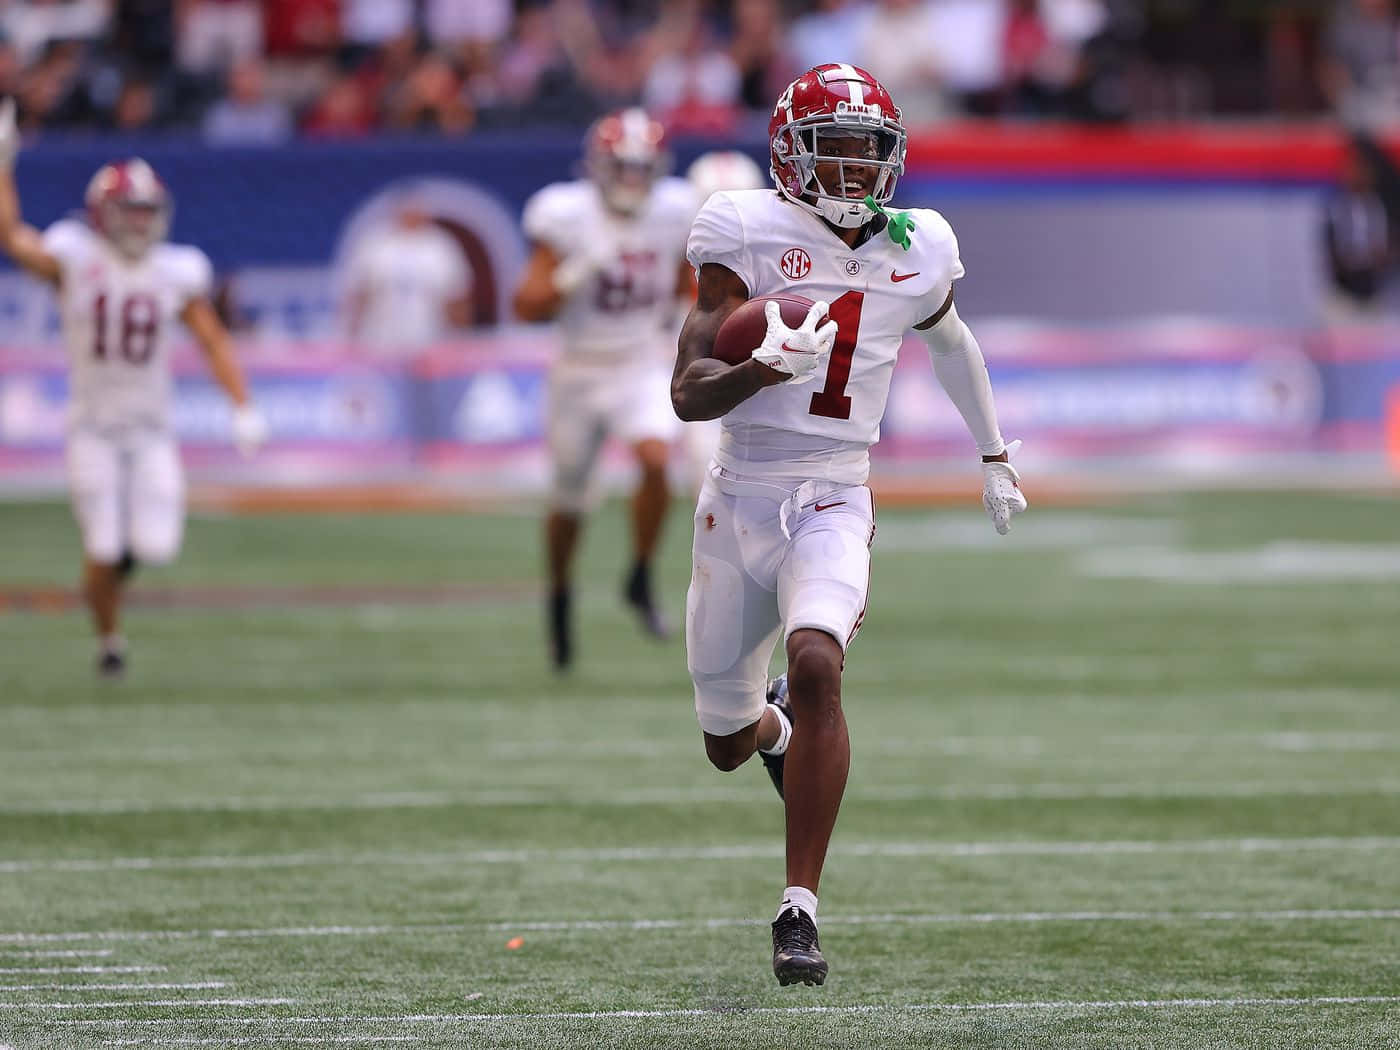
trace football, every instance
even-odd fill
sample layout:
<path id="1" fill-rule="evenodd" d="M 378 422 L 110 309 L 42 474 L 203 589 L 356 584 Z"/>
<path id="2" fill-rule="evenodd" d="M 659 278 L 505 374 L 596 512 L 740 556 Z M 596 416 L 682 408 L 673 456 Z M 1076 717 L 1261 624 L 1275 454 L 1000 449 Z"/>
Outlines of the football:
<path id="1" fill-rule="evenodd" d="M 712 356 L 729 364 L 739 364 L 749 359 L 753 351 L 761 345 L 768 329 L 764 306 L 770 299 L 779 302 L 783 321 L 792 328 L 798 328 L 804 321 L 813 301 L 803 297 L 789 294 L 755 298 L 748 300 L 725 319 L 716 335 Z"/>

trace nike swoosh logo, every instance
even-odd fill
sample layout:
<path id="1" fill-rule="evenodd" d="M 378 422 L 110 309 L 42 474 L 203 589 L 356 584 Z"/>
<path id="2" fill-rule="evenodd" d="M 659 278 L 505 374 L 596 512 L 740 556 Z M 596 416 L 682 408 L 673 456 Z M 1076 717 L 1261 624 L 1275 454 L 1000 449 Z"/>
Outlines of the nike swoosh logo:
<path id="1" fill-rule="evenodd" d="M 817 511 L 823 511 L 838 506 L 845 505 L 848 501 L 836 501 L 825 505 L 818 502 L 814 504 L 814 509 Z"/>
<path id="2" fill-rule="evenodd" d="M 784 352 L 793 353 L 810 353 L 813 351 L 789 347 L 787 343 L 782 344 L 780 349 Z"/>
<path id="3" fill-rule="evenodd" d="M 898 283 L 919 275 L 920 271 L 904 274 L 898 274 L 892 269 L 890 278 L 893 283 Z"/>

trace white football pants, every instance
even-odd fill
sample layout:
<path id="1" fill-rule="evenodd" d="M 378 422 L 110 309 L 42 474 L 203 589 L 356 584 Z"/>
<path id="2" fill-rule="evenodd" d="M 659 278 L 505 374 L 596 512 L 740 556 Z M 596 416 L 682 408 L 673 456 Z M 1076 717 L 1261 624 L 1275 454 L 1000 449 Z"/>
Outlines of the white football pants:
<path id="1" fill-rule="evenodd" d="M 151 428 L 90 429 L 77 427 L 68 437 L 67 458 L 72 504 L 88 559 L 101 564 L 115 564 L 128 549 L 142 563 L 170 562 L 180 550 L 184 520 L 184 480 L 176 444 L 170 432 Z"/>
<path id="2" fill-rule="evenodd" d="M 686 631 L 688 665 L 694 686 L 696 711 L 701 728 L 711 735 L 728 736 L 757 721 L 763 712 L 768 665 L 781 631 L 784 640 L 799 628 L 825 631 L 845 649 L 861 626 L 868 593 L 871 543 L 874 535 L 873 502 L 868 487 L 809 481 L 792 490 L 770 482 L 741 479 L 716 465 L 703 486 L 695 513 L 692 578 L 687 598 Z"/>

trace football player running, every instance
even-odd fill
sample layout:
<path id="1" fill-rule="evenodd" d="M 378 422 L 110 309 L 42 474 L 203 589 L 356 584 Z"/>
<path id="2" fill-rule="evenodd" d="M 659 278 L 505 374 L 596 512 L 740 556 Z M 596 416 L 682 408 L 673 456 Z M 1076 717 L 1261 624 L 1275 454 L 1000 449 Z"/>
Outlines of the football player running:
<path id="1" fill-rule="evenodd" d="M 685 242 L 696 204 L 686 181 L 664 175 L 668 162 L 662 126 L 638 108 L 607 115 L 591 128 L 586 138 L 585 178 L 546 186 L 527 202 L 522 224 L 534 247 L 514 302 L 517 314 L 526 321 L 557 320 L 563 349 L 550 371 L 547 390 L 547 441 L 553 463 L 553 486 L 544 530 L 549 580 L 548 619 L 553 665 L 563 671 L 573 659 L 571 570 L 584 516 L 592 502 L 592 477 L 605 440 L 609 434 L 630 445 L 641 475 L 631 504 L 633 560 L 622 591 L 648 633 L 662 639 L 671 633 L 655 601 L 650 572 L 669 500 L 667 466 L 680 426 L 669 404 L 668 332 L 673 332 L 677 295 L 693 296 L 693 277 L 685 259 Z"/>
<path id="2" fill-rule="evenodd" d="M 242 453 L 251 454 L 266 436 L 266 423 L 251 403 L 228 336 L 209 299 L 213 271 L 208 258 L 196 248 L 164 243 L 171 212 L 170 196 L 150 166 L 139 158 L 106 165 L 96 173 L 85 192 L 86 222 L 71 218 L 58 221 L 41 234 L 23 221 L 12 169 L 20 148 L 13 99 L 0 102 L 0 247 L 20 266 L 57 289 L 63 335 L 71 361 L 67 462 L 72 502 L 84 545 L 83 591 L 99 638 L 98 672 L 118 677 L 126 667 L 125 645 L 118 627 L 122 585 L 137 562 L 165 563 L 177 556 L 183 533 L 183 476 L 170 418 L 171 385 L 170 335 L 176 319 L 186 325 L 205 355 L 212 374 L 233 402 L 232 437 Z"/>
<path id="3" fill-rule="evenodd" d="M 822 984 L 827 974 L 816 925 L 819 880 L 849 769 L 849 741 L 840 696 L 845 653 L 864 616 L 874 524 L 868 470 L 900 343 L 911 328 L 928 346 L 935 373 L 970 429 L 982 459 L 984 504 L 1000 534 L 1026 505 L 999 428 L 982 352 L 953 305 L 952 282 L 964 274 L 953 231 L 937 211 L 887 211 L 905 156 L 906 134 L 891 96 L 867 71 L 845 64 L 826 64 L 807 71 L 785 90 L 770 119 L 771 171 L 777 189 L 716 193 L 699 211 L 690 236 L 687 255 L 699 274 L 698 300 L 682 331 L 671 391 L 676 413 L 684 420 L 723 417 L 722 441 L 697 505 L 686 629 L 688 660 L 707 756 L 719 770 L 733 770 L 758 751 L 785 803 L 786 885 L 772 930 L 774 972 L 781 983 Z M 749 360 L 733 366 L 711 356 L 722 320 L 751 297 L 798 293 L 816 302 L 803 325 L 789 329 L 774 303 L 767 304 L 768 334 Z M 764 686 L 768 662 L 781 631 L 786 650 L 787 674 Z"/>

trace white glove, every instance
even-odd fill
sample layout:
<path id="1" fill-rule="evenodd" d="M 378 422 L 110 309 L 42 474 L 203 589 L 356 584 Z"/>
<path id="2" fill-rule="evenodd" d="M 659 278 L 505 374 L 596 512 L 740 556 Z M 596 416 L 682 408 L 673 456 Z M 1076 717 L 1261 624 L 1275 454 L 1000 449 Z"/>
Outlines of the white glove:
<path id="1" fill-rule="evenodd" d="M 268 435 L 268 428 L 265 418 L 252 403 L 245 403 L 234 408 L 231 420 L 232 439 L 240 454 L 250 458 L 266 440 Z"/>
<path id="2" fill-rule="evenodd" d="M 789 328 L 783 321 L 779 304 L 771 300 L 764 305 L 767 329 L 763 342 L 751 355 L 753 359 L 792 377 L 784 381 L 794 384 L 801 384 L 814 378 L 816 369 L 825 364 L 832 350 L 838 327 L 836 321 L 830 321 L 820 328 L 816 327 L 819 320 L 826 316 L 829 308 L 826 302 L 814 302 L 800 327 L 796 329 Z"/>
<path id="3" fill-rule="evenodd" d="M 612 264 L 613 258 L 593 245 L 566 257 L 556 267 L 553 274 L 553 283 L 560 295 L 567 297 L 571 295 L 585 282 Z"/>
<path id="4" fill-rule="evenodd" d="M 0 170 L 8 170 L 13 167 L 20 148 L 20 137 L 16 117 L 16 107 L 13 97 L 6 97 L 0 104 Z"/>
<path id="5" fill-rule="evenodd" d="M 1019 487 L 1019 475 L 1009 462 L 994 461 L 982 463 L 984 478 L 983 503 L 998 533 L 1004 535 L 1009 531 L 1012 516 L 1027 510 L 1028 502 Z M 1016 454 L 1022 443 L 1019 439 L 1007 444 L 1006 451 L 1009 459 Z"/>

